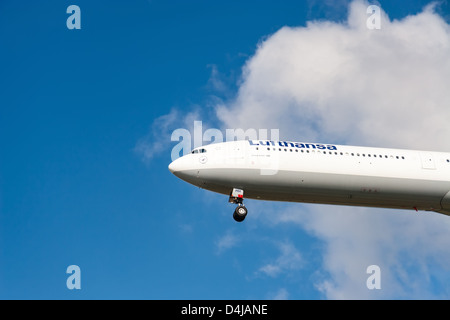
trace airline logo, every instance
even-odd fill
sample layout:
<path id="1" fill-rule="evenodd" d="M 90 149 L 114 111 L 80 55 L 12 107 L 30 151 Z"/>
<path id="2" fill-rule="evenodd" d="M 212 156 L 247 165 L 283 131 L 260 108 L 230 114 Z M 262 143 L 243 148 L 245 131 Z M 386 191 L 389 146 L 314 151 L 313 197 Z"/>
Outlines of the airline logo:
<path id="1" fill-rule="evenodd" d="M 337 150 L 337 147 L 334 145 L 328 145 L 312 143 L 302 143 L 294 142 L 280 141 L 262 140 L 258 141 L 252 140 L 248 140 L 250 145 L 253 146 L 273 146 L 286 147 L 299 148 L 314 149 L 318 149 L 325 150 L 323 149 L 333 150 Z"/>

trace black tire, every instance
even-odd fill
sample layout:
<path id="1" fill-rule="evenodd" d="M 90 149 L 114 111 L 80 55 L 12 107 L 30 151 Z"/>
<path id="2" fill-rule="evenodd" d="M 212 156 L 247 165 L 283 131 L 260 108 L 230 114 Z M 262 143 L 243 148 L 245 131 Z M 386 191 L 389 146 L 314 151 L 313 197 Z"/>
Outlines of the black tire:
<path id="1" fill-rule="evenodd" d="M 247 208 L 244 206 L 238 206 L 235 210 L 233 214 L 233 216 L 234 220 L 238 222 L 242 222 L 245 218 L 248 212 Z"/>

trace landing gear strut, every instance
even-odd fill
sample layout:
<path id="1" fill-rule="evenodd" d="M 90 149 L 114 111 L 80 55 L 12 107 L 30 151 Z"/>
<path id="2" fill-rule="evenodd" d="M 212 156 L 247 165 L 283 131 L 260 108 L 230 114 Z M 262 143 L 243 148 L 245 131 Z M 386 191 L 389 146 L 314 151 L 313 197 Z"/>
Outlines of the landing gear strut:
<path id="1" fill-rule="evenodd" d="M 238 222 L 242 222 L 245 218 L 248 212 L 247 208 L 243 205 L 243 195 L 244 191 L 241 189 L 233 188 L 229 198 L 229 202 L 232 203 L 238 204 L 233 214 L 233 216 L 234 220 Z"/>

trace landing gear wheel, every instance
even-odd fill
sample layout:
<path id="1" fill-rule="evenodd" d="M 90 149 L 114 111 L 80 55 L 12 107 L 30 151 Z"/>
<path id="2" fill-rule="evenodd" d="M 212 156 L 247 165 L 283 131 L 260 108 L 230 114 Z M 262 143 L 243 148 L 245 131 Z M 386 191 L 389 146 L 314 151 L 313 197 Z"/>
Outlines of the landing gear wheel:
<path id="1" fill-rule="evenodd" d="M 234 220 L 238 222 L 242 222 L 245 218 L 248 212 L 247 208 L 245 206 L 241 205 L 239 205 L 235 210 L 233 216 Z"/>

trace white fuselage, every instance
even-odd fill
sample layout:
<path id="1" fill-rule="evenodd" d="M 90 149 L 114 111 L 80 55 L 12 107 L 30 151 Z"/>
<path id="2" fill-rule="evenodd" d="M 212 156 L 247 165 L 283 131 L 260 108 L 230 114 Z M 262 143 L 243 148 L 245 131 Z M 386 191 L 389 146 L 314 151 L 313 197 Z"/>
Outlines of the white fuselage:
<path id="1" fill-rule="evenodd" d="M 244 197 L 254 199 L 378 207 L 437 211 L 441 213 L 450 215 L 450 153 L 334 145 L 282 141 L 246 140 L 212 144 L 195 149 L 192 153 L 177 159 L 170 164 L 169 169 L 178 177 L 201 188 L 228 195 L 235 187 L 244 190 Z"/>

